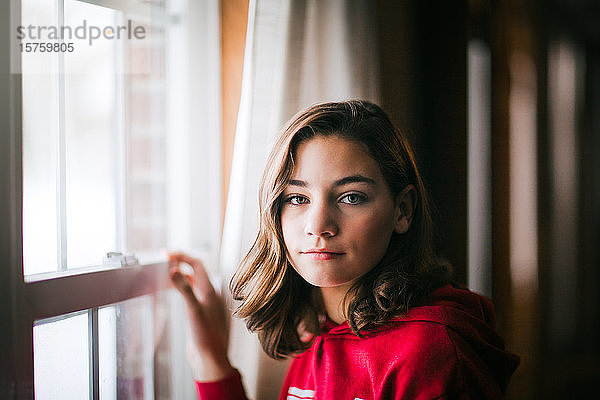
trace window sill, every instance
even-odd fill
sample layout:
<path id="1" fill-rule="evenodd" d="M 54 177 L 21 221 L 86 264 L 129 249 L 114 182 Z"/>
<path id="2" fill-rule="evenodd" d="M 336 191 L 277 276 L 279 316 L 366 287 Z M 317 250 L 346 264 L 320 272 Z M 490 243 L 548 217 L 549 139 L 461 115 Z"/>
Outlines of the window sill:
<path id="1" fill-rule="evenodd" d="M 37 320 L 120 302 L 131 298 L 153 293 L 172 287 L 168 277 L 168 262 L 159 262 L 145 265 L 128 266 L 117 268 L 97 267 L 76 269 L 64 272 L 34 275 L 28 277 L 25 286 L 26 296 L 33 320 Z"/>

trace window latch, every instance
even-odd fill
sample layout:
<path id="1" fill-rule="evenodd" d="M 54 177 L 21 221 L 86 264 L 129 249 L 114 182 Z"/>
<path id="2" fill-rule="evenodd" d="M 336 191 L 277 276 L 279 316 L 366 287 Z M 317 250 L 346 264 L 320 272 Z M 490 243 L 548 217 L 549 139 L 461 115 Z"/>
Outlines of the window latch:
<path id="1" fill-rule="evenodd" d="M 119 252 L 108 252 L 103 259 L 103 265 L 106 266 L 115 266 L 113 267 L 138 265 L 139 262 L 136 256 L 132 254 L 128 255 L 124 255 L 123 253 Z"/>

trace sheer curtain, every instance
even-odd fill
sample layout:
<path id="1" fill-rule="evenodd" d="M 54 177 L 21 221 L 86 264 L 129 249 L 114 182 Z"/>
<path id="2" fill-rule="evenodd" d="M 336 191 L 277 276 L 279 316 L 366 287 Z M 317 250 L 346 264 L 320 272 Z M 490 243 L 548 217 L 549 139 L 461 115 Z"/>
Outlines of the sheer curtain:
<path id="1" fill-rule="evenodd" d="M 237 124 L 232 167 L 221 250 L 221 266 L 226 284 L 237 265 L 254 240 L 258 227 L 258 185 L 265 162 L 275 136 L 282 125 L 299 110 L 317 102 L 359 98 L 378 102 L 378 84 L 376 36 L 373 3 L 367 0 L 342 1 L 334 0 L 325 2 L 316 0 L 250 0 L 241 98 Z M 230 355 L 233 363 L 242 373 L 248 394 L 252 398 L 268 399 L 277 398 L 282 378 L 287 370 L 286 366 L 270 360 L 262 351 L 255 335 L 248 334 L 242 321 L 234 319 L 232 326 Z"/>

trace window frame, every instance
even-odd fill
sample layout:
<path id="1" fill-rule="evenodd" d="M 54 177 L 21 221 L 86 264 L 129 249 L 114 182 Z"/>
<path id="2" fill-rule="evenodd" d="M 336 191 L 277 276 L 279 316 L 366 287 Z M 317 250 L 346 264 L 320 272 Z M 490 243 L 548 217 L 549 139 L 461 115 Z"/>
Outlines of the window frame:
<path id="1" fill-rule="evenodd" d="M 165 261 L 151 264 L 144 264 L 107 269 L 102 268 L 68 270 L 68 273 L 35 275 L 42 279 L 32 280 L 26 280 L 24 295 L 27 297 L 29 314 L 33 320 L 39 320 L 83 310 L 95 308 L 119 302 L 136 297 L 154 293 L 171 287 L 169 281 L 165 279 L 168 273 L 168 266 Z M 69 292 L 68 298 L 61 296 L 54 296 L 55 293 L 62 293 Z M 46 275 L 59 275 L 48 279 L 43 279 Z M 55 301 L 49 302 L 45 300 L 53 296 Z"/>
<path id="2" fill-rule="evenodd" d="M 20 324 L 23 328 L 17 335 L 25 339 L 23 345 L 28 344 L 27 354 L 22 357 L 27 367 L 26 381 L 29 385 L 31 394 L 35 394 L 34 381 L 33 326 L 64 318 L 75 313 L 88 313 L 89 377 L 89 399 L 98 399 L 100 394 L 99 347 L 99 328 L 98 311 L 100 307 L 116 303 L 144 295 L 149 295 L 170 287 L 169 282 L 166 278 L 168 266 L 165 262 L 113 268 L 102 267 L 67 269 L 66 259 L 67 251 L 65 244 L 66 232 L 64 224 L 65 204 L 65 144 L 64 115 L 65 111 L 64 94 L 64 75 L 60 72 L 58 76 L 59 92 L 59 134 L 60 150 L 59 157 L 60 189 L 58 217 L 60 233 L 59 234 L 60 258 L 57 272 L 24 276 L 23 269 L 22 244 L 20 242 L 20 269 L 16 278 L 25 283 L 18 296 L 26 299 L 25 306 L 21 312 Z M 83 2 L 120 11 L 127 15 L 150 15 L 150 6 L 145 4 L 124 8 L 113 2 L 102 0 L 84 0 Z M 19 112 L 12 117 L 21 124 L 23 116 L 22 111 L 22 74 L 16 85 L 20 93 L 12 99 L 19 105 Z M 20 146 L 15 146 L 14 151 L 18 158 L 18 175 L 22 177 L 22 151 Z M 59 0 L 57 4 L 59 15 L 59 25 L 61 24 L 66 0 Z M 15 142 L 22 144 L 22 128 L 15 132 Z M 15 191 L 22 200 L 23 187 L 21 178 Z M 22 204 L 17 237 L 22 237 Z M 120 138 L 124 120 L 120 121 L 117 134 Z M 122 236 L 123 226 L 117 226 L 117 237 Z M 59 53 L 59 65 L 64 66 L 63 56 Z M 123 169 L 123 160 L 119 159 L 119 170 Z M 69 296 L 57 296 L 56 293 L 69 293 Z M 117 84 L 123 85 L 121 78 L 117 77 Z M 118 194 L 122 188 L 116 188 Z"/>
<path id="3" fill-rule="evenodd" d="M 23 176 L 22 157 L 22 75 L 11 71 L 20 71 L 20 54 L 12 39 L 13 21 L 21 21 L 21 0 L 11 0 L 0 4 L 1 29 L 5 31 L 0 40 L 0 51 L 6 55 L 0 61 L 0 90 L 4 95 L 0 101 L 0 129 L 4 134 L 0 134 L 0 186 L 4 194 L 0 197 L 0 249 L 2 257 L 0 268 L 0 312 L 7 324 L 0 326 L 0 398 L 13 399 L 34 398 L 34 377 L 33 328 L 36 320 L 47 319 L 52 320 L 67 317 L 73 313 L 88 313 L 90 354 L 90 399 L 99 399 L 98 337 L 98 308 L 140 296 L 155 294 L 172 286 L 167 278 L 168 264 L 164 262 L 115 268 L 98 267 L 92 268 L 82 268 L 36 275 L 24 276 L 22 237 L 23 232 L 22 217 Z M 107 0 L 92 1 L 82 0 L 89 3 L 115 8 L 115 3 Z M 68 293 L 68 296 L 56 296 L 56 293 Z M 212 3 L 208 7 L 209 11 L 214 11 Z"/>
<path id="4" fill-rule="evenodd" d="M 0 51 L 10 56 L 0 58 L 0 91 L 3 95 L 0 105 L 0 130 L 6 134 L 0 135 L 0 182 L 4 195 L 0 197 L 0 245 L 3 264 L 0 268 L 0 312 L 8 321 L 8 326 L 3 326 L 0 332 L 0 396 L 7 399 L 33 398 L 33 333 L 30 327 L 33 322 L 27 309 L 25 295 L 26 285 L 23 278 L 22 259 L 22 165 L 21 149 L 22 145 L 21 100 L 21 75 L 12 73 L 11 62 L 20 69 L 20 58 L 16 48 L 12 48 L 11 31 L 11 21 L 20 20 L 21 14 L 18 1 L 0 2 L 1 28 L 4 34 L 0 36 Z"/>

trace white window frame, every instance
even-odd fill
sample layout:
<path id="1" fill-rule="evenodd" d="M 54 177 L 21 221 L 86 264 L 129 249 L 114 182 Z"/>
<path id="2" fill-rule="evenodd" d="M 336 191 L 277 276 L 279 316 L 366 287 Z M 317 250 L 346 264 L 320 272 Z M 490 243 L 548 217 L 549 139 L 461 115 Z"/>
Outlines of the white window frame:
<path id="1" fill-rule="evenodd" d="M 22 220 L 22 104 L 21 75 L 11 72 L 20 69 L 20 55 L 17 47 L 13 46 L 12 21 L 21 21 L 21 0 L 0 1 L 0 53 L 4 55 L 0 59 L 0 138 L 0 187 L 3 194 L 0 198 L 0 316 L 9 323 L 0 325 L 0 399 L 34 399 L 33 327 L 36 320 L 52 318 L 58 319 L 76 312 L 89 312 L 90 376 L 90 399 L 99 399 L 99 391 L 98 308 L 140 296 L 154 294 L 171 286 L 167 278 L 168 266 L 166 262 L 122 267 L 77 269 L 25 277 L 23 273 Z M 189 111 L 195 106 L 206 106 L 206 112 L 217 116 L 199 125 L 199 129 L 212 129 L 220 133 L 220 103 L 220 80 L 208 79 L 195 81 L 187 88 L 189 108 L 186 117 L 189 123 L 202 121 L 203 113 Z M 190 5 L 193 16 L 189 20 L 205 22 L 203 29 L 218 30 L 218 21 L 211 20 L 218 11 L 218 4 L 215 0 L 199 6 L 193 0 Z M 209 44 L 208 49 L 202 56 L 191 53 L 188 68 L 215 76 L 215 68 L 220 72 L 219 62 L 206 68 L 205 57 L 220 56 L 220 47 Z M 221 182 L 220 171 L 189 172 L 187 184 L 202 179 Z M 220 155 L 220 134 L 211 141 L 206 151 L 212 158 Z M 216 222 L 220 220 L 218 189 L 209 203 L 219 212 L 208 211 Z M 83 1 L 116 9 L 119 2 L 108 0 Z M 194 203 L 193 195 L 207 195 L 190 189 L 179 197 L 192 197 L 185 202 Z M 198 50 L 197 44 L 183 43 L 181 51 Z M 183 226 L 187 233 L 193 234 L 204 227 Z M 188 21 L 186 28 L 189 33 L 196 29 L 196 25 Z M 208 94 L 217 101 L 208 101 L 199 94 Z M 220 221 L 212 237 L 219 237 Z M 192 144 L 197 144 L 198 139 L 192 136 L 189 140 Z M 177 392 L 176 386 L 182 382 L 178 379 L 172 383 Z M 191 378 L 179 370 L 180 378 Z"/>

